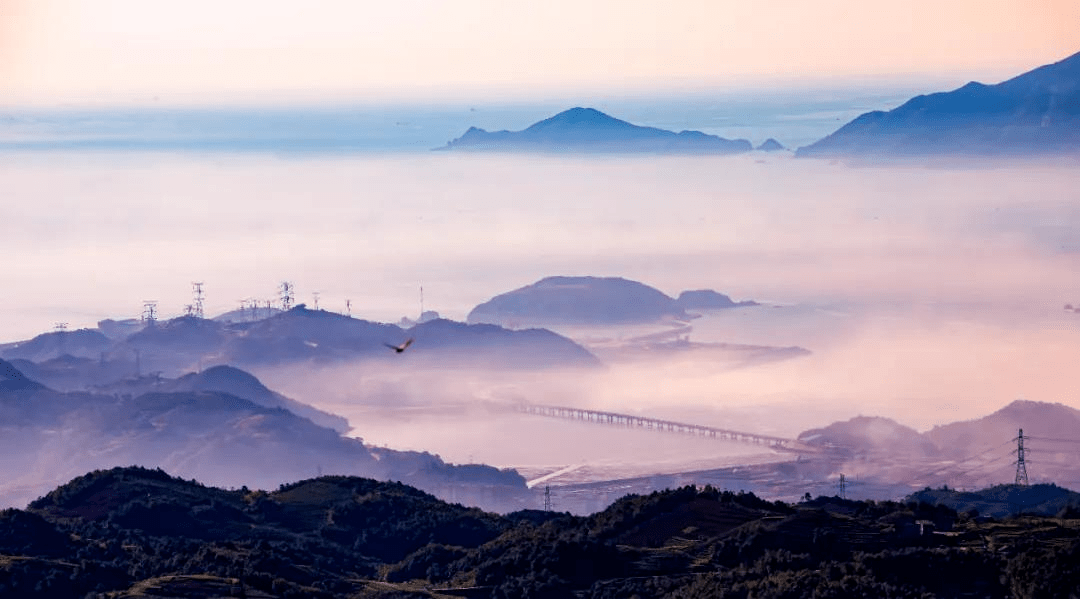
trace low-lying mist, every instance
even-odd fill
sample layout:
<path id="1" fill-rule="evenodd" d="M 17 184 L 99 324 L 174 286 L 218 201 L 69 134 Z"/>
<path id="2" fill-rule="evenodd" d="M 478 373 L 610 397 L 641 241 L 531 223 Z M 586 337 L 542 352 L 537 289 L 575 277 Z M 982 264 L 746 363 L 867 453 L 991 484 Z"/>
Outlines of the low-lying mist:
<path id="1" fill-rule="evenodd" d="M 418 287 L 425 287 L 427 307 L 457 320 L 489 297 L 553 274 L 625 276 L 674 294 L 686 288 L 711 287 L 736 297 L 784 302 L 938 303 L 1058 307 L 1076 299 L 1080 228 L 1080 170 L 1072 164 L 1008 164 L 941 167 L 848 165 L 761 155 L 726 157 L 557 157 L 430 154 L 320 157 L 68 154 L 11 155 L 0 168 L 6 199 L 0 215 L 9 226 L 0 240 L 3 255 L 20 257 L 9 264 L 9 286 L 20 291 L 0 313 L 9 340 L 31 335 L 62 321 L 74 326 L 92 326 L 99 318 L 138 316 L 142 299 L 158 299 L 161 317 L 180 314 L 189 302 L 190 280 L 204 281 L 208 313 L 236 309 L 239 299 L 271 299 L 282 279 L 296 283 L 297 300 L 311 303 L 317 290 L 322 308 L 343 311 L 349 298 L 353 314 L 385 322 L 418 312 Z"/>
<path id="2" fill-rule="evenodd" d="M 759 446 L 525 415 L 514 408 L 522 402 L 616 412 L 789 438 L 806 430 L 861 415 L 887 417 L 917 429 L 985 416 L 1019 397 L 1080 407 L 1074 393 L 1075 348 L 1080 346 L 1080 331 L 1072 313 L 942 307 L 835 312 L 789 306 L 758 306 L 711 313 L 691 322 L 690 341 L 703 345 L 684 351 L 666 345 L 624 355 L 608 348 L 606 368 L 530 371 L 444 369 L 435 364 L 405 360 L 360 363 L 311 371 L 299 367 L 258 373 L 262 379 L 287 394 L 349 418 L 354 434 L 373 444 L 431 451 L 452 462 L 481 462 L 539 472 L 569 466 L 636 468 L 639 474 L 713 467 L 762 458 L 769 451 Z M 761 345 L 799 345 L 812 350 L 807 355 L 771 354 L 744 345 L 709 346 L 721 342 Z M 773 318 L 790 326 L 791 335 L 785 339 L 782 327 L 759 327 L 761 320 Z"/>
<path id="3" fill-rule="evenodd" d="M 886 416 L 917 428 L 985 415 L 1020 397 L 1080 406 L 1075 390 L 1075 355 L 1080 343 L 1080 316 L 1062 307 L 1080 303 L 1080 170 L 1072 163 L 859 166 L 758 154 L 735 157 L 557 157 L 429 154 L 388 156 L 177 156 L 16 154 L 0 167 L 6 195 L 0 221 L 19 224 L 0 235 L 0 252 L 8 257 L 8 287 L 19 291 L 0 310 L 6 340 L 25 338 L 67 321 L 73 329 L 106 317 L 138 316 L 144 299 L 157 299 L 160 317 L 176 316 L 190 300 L 190 281 L 204 281 L 208 314 L 232 310 L 242 298 L 271 299 L 283 279 L 296 283 L 297 300 L 329 309 L 383 322 L 418 314 L 421 286 L 426 309 L 463 321 L 473 305 L 549 275 L 623 276 L 675 295 L 683 290 L 708 288 L 765 305 L 713 313 L 691 322 L 690 342 L 802 347 L 811 354 L 750 361 L 737 351 L 656 352 L 607 360 L 605 369 L 531 372 L 450 368 L 402 360 L 351 364 L 329 369 L 287 368 L 255 372 L 270 388 L 349 418 L 354 434 L 376 445 L 432 451 L 449 461 L 554 469 L 582 464 L 723 460 L 762 448 L 538 418 L 511 410 L 516 401 L 623 412 L 786 437 L 858 414 Z M 569 335 L 588 345 L 600 337 L 628 340 L 638 332 L 613 330 Z"/>

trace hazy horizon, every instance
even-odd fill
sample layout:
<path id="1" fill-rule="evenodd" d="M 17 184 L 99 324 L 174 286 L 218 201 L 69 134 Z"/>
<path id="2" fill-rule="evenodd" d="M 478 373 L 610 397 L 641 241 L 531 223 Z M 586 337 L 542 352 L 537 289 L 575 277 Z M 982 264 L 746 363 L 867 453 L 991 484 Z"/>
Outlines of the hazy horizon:
<path id="1" fill-rule="evenodd" d="M 1023 159 L 820 160 L 758 151 L 734 156 L 432 153 L 471 127 L 517 130 L 573 106 L 589 106 L 635 124 L 762 142 L 774 137 L 791 150 L 819 140 L 865 112 L 894 108 L 915 95 L 952 90 L 972 81 L 994 84 L 1077 53 L 1080 43 L 1080 4 L 1069 0 L 932 0 L 872 5 L 854 0 L 778 0 L 766 10 L 749 2 L 528 2 L 408 0 L 380 5 L 341 0 L 150 3 L 134 0 L 0 0 L 0 243 L 7 293 L 0 307 L 0 345 L 54 329 L 92 327 L 102 318 L 139 318 L 145 301 L 156 300 L 159 319 L 180 316 L 192 301 L 191 282 L 202 281 L 207 316 L 274 299 L 283 280 L 295 284 L 295 301 L 385 323 L 418 316 L 422 307 L 458 321 L 489 298 L 552 275 L 615 276 L 640 281 L 673 296 L 688 289 L 709 289 L 764 305 L 709 314 L 691 322 L 690 341 L 805 348 L 808 355 L 756 362 L 710 353 L 647 360 L 615 359 L 590 373 L 386 368 L 266 368 L 255 373 L 271 388 L 349 418 L 354 434 L 374 444 L 439 453 L 450 460 L 532 468 L 680 468 L 760 457 L 740 446 L 706 446 L 686 438 L 651 445 L 639 430 L 580 434 L 573 423 L 544 422 L 505 411 L 514 400 L 561 404 L 746 428 L 784 436 L 858 415 L 887 416 L 916 429 L 986 415 L 1018 398 L 1080 406 L 1073 384 L 1080 315 L 1063 307 L 1080 305 L 1080 174 L 1076 155 Z M 553 327 L 588 346 L 597 337 L 629 338 L 631 330 L 584 331 Z"/>
<path id="2" fill-rule="evenodd" d="M 924 88 L 882 86 L 841 90 L 763 89 L 694 94 L 631 97 L 603 96 L 498 103 L 490 100 L 468 103 L 374 105 L 335 103 L 171 107 L 150 104 L 126 107 L 109 106 L 27 107 L 8 109 L 0 123 L 0 152 L 7 154 L 26 152 L 168 152 L 225 154 L 254 153 L 289 155 L 324 155 L 424 153 L 443 146 L 472 127 L 496 130 L 519 130 L 575 106 L 590 107 L 634 124 L 677 131 L 694 130 L 731 139 L 746 138 L 755 146 L 772 137 L 791 150 L 815 142 L 866 111 L 894 108 Z"/>

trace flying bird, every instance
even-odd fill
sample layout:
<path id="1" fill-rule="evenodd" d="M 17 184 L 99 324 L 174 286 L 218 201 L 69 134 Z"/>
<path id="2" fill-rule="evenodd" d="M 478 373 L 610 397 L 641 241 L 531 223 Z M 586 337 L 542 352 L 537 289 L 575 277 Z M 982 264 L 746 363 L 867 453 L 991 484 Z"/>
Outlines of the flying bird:
<path id="1" fill-rule="evenodd" d="M 399 345 L 392 345 L 388 343 L 383 344 L 397 353 L 401 353 L 413 343 L 413 338 L 406 339 L 406 341 Z"/>

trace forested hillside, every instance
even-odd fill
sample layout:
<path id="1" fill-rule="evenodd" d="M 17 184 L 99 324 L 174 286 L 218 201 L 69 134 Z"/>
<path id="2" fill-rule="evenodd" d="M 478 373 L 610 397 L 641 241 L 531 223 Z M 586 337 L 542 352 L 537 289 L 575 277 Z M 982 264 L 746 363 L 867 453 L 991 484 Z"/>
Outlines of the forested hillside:
<path id="1" fill-rule="evenodd" d="M 7 597 L 58 596 L 145 597 L 629 597 L 1066 597 L 1080 587 L 1080 520 L 1075 509 L 1064 509 L 1058 517 L 1026 516 L 993 520 L 922 502 L 867 502 L 821 497 L 793 505 L 762 500 L 751 494 L 690 487 L 625 498 L 588 518 L 533 510 L 501 516 L 444 502 L 405 485 L 352 477 L 324 477 L 285 485 L 274 491 L 222 490 L 175 478 L 159 470 L 119 468 L 81 476 L 22 509 L 0 512 L 0 595 Z"/>

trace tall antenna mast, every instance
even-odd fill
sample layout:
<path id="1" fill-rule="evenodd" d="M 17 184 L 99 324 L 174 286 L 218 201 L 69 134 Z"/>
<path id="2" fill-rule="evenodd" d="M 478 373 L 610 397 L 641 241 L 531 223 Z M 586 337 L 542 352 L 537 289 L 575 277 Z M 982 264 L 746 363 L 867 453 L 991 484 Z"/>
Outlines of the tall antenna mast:
<path id="1" fill-rule="evenodd" d="M 191 315 L 200 319 L 204 318 L 204 314 L 203 303 L 204 299 L 203 284 L 202 282 L 192 282 L 193 290 L 193 301 Z"/>
<path id="2" fill-rule="evenodd" d="M 550 490 L 550 486 L 545 486 L 544 499 L 544 510 L 549 512 L 552 511 L 552 506 Z"/>
<path id="3" fill-rule="evenodd" d="M 1015 484 L 1027 486 L 1029 483 L 1026 468 L 1024 447 L 1023 443 L 1024 439 L 1023 430 L 1021 427 L 1017 439 L 1018 443 L 1017 454 L 1017 467 L 1015 480 Z"/>
<path id="4" fill-rule="evenodd" d="M 318 305 L 320 294 L 320 292 L 316 291 L 312 293 L 313 296 L 313 300 L 314 310 L 318 311 Z"/>
<path id="5" fill-rule="evenodd" d="M 346 299 L 346 315 L 351 317 L 351 301 L 350 299 Z"/>
<path id="6" fill-rule="evenodd" d="M 846 482 L 845 475 L 841 472 L 839 479 L 839 494 L 841 499 L 846 499 Z"/>
<path id="7" fill-rule="evenodd" d="M 422 317 L 424 313 L 424 305 L 423 288 L 424 287 L 420 286 L 419 294 L 420 298 L 420 316 Z"/>

